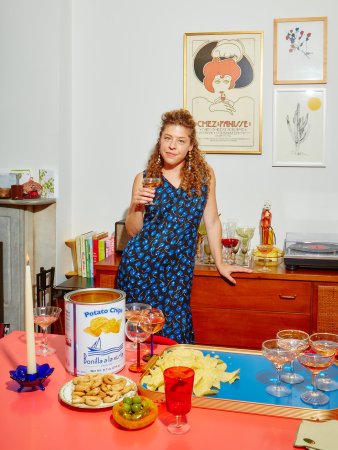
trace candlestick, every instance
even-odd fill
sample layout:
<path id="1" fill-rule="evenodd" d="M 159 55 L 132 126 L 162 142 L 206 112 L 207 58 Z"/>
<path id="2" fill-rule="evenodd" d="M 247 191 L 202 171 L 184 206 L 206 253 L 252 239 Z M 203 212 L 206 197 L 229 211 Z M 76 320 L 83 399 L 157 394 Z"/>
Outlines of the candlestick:
<path id="1" fill-rule="evenodd" d="M 27 258 L 26 272 L 25 283 L 25 322 L 26 338 L 27 360 L 27 374 L 36 374 L 37 372 L 35 350 L 34 328 L 33 305 L 32 286 L 31 277 L 31 273 L 28 256 Z"/>

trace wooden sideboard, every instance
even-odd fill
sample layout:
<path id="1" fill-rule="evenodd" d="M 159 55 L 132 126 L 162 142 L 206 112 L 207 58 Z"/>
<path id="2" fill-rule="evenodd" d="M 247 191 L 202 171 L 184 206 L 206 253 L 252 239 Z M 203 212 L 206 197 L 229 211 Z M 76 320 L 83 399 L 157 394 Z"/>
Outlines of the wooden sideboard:
<path id="1" fill-rule="evenodd" d="M 253 267 L 253 273 L 235 273 L 236 286 L 232 285 L 226 280 L 222 278 L 214 267 L 195 265 L 191 302 L 196 343 L 199 344 L 245 348 L 261 348 L 262 341 L 274 337 L 279 329 L 301 329 L 310 333 L 317 331 L 325 331 L 338 333 L 338 271 L 332 270 L 322 270 L 298 269 L 294 271 L 288 270 L 282 265 L 266 273 L 259 272 Z M 115 287 L 115 278 L 121 255 L 113 255 L 95 265 L 96 272 L 95 287 Z"/>

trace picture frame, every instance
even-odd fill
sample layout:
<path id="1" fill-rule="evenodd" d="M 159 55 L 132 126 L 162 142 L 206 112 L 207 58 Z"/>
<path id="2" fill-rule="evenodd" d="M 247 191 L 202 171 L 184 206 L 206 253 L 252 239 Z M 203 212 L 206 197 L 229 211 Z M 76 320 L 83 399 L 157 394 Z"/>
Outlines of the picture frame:
<path id="1" fill-rule="evenodd" d="M 326 92 L 325 88 L 276 88 L 274 94 L 274 103 L 273 148 L 273 166 L 284 166 L 325 167 L 325 120 Z"/>
<path id="2" fill-rule="evenodd" d="M 192 113 L 196 123 L 196 131 L 200 149 L 205 153 L 256 154 L 261 154 L 262 150 L 262 76 L 263 54 L 263 31 L 234 32 L 184 33 L 184 107 Z"/>
<path id="3" fill-rule="evenodd" d="M 310 17 L 308 18 L 288 18 L 274 19 L 274 47 L 273 78 L 274 84 L 325 84 L 327 81 L 327 17 Z"/>

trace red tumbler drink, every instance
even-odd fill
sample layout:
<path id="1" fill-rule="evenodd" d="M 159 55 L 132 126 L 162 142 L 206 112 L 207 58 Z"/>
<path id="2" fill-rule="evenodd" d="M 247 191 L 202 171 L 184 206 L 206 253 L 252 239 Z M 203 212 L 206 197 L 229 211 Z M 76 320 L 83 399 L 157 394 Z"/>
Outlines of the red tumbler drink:
<path id="1" fill-rule="evenodd" d="M 176 416 L 176 422 L 169 424 L 168 429 L 171 432 L 175 434 L 182 434 L 187 432 L 191 427 L 186 423 L 181 423 L 181 416 L 190 412 L 194 378 L 194 370 L 190 368 L 182 366 L 175 366 L 164 370 L 164 377 L 166 401 L 167 410 L 172 414 Z"/>

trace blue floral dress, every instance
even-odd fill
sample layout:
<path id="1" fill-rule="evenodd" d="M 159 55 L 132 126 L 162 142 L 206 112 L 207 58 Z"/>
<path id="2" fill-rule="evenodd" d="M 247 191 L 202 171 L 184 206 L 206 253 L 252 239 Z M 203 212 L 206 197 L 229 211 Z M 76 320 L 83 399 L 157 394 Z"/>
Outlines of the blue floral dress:
<path id="1" fill-rule="evenodd" d="M 180 343 L 194 343 L 194 337 L 190 301 L 198 229 L 207 199 L 207 187 L 203 186 L 201 196 L 189 195 L 180 188 L 175 188 L 166 178 L 162 176 L 162 185 L 156 189 L 154 201 L 156 205 L 146 207 L 143 227 L 139 234 L 130 239 L 125 249 L 118 269 L 117 280 L 117 287 L 126 292 L 127 302 L 141 302 L 148 303 L 162 310 L 166 319 L 165 325 L 159 334 L 173 339 Z"/>

